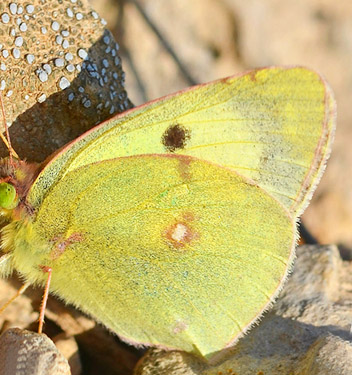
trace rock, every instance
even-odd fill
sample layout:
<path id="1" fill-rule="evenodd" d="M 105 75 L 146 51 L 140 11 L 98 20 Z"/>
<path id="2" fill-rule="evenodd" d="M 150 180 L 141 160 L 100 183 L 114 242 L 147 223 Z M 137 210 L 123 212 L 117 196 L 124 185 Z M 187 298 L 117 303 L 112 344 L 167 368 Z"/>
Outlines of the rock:
<path id="1" fill-rule="evenodd" d="M 70 368 L 68 362 L 58 350 L 54 344 L 46 335 L 17 329 L 9 329 L 0 336 L 0 375 L 11 375 L 15 374 L 28 375 L 71 375 Z"/>
<path id="2" fill-rule="evenodd" d="M 53 338 L 54 343 L 57 349 L 67 360 L 71 370 L 71 375 L 80 375 L 82 371 L 82 367 L 79 353 L 79 349 L 76 340 L 71 336 L 67 336 L 66 333 L 60 333 Z"/>
<path id="3" fill-rule="evenodd" d="M 316 340 L 307 353 L 305 360 L 300 365 L 296 372 L 305 375 L 314 374 L 325 375 L 335 374 L 346 375 L 351 373 L 352 365 L 352 345 L 346 345 L 346 341 L 339 338 L 338 336 L 326 335 Z"/>
<path id="4" fill-rule="evenodd" d="M 303 246 L 298 248 L 296 263 L 292 274 L 271 311 L 264 316 L 261 322 L 231 348 L 226 349 L 208 363 L 190 354 L 173 351 L 168 352 L 158 349 L 149 350 L 135 370 L 135 375 L 162 375 L 166 374 L 181 375 L 198 375 L 229 374 L 246 375 L 259 374 L 282 375 L 347 375 L 352 373 L 352 338 L 350 334 L 352 293 L 351 286 L 352 264 L 341 260 L 338 249 L 333 246 Z"/>
<path id="5" fill-rule="evenodd" d="M 0 90 L 4 103 L 6 120 L 11 125 L 10 132 L 13 147 L 21 157 L 34 161 L 41 161 L 53 152 L 85 131 L 116 113 L 122 112 L 131 107 L 124 86 L 124 76 L 119 55 L 119 47 L 110 32 L 104 28 L 105 23 L 89 5 L 87 0 L 71 3 L 55 0 L 47 2 L 35 0 L 29 5 L 24 1 L 14 3 L 7 0 L 0 2 L 0 42 L 1 69 Z M 1 145 L 0 151 L 3 156 L 8 155 L 5 145 Z"/>

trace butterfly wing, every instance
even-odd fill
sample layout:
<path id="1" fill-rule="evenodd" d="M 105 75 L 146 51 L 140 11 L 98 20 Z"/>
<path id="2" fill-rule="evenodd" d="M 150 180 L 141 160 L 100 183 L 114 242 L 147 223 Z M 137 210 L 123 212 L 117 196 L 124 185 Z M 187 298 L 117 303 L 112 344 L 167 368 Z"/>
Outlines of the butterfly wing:
<path id="1" fill-rule="evenodd" d="M 44 283 L 45 275 L 39 269 L 39 264 L 53 267 L 51 290 L 66 301 L 76 305 L 128 341 L 136 344 L 153 345 L 180 349 L 208 356 L 226 346 L 239 336 L 270 303 L 280 287 L 291 261 L 295 240 L 295 224 L 287 210 L 262 189 L 230 170 L 195 158 L 177 155 L 143 155 L 104 161 L 81 167 L 67 173 L 46 195 L 32 222 L 27 220 L 18 231 L 14 256 L 17 270 L 28 277 L 31 282 Z"/>
<path id="2" fill-rule="evenodd" d="M 17 228 L 13 259 L 16 269 L 33 282 L 44 283 L 44 276 L 37 265 L 50 265 L 53 269 L 52 289 L 60 296 L 93 316 L 128 341 L 147 345 L 152 344 L 199 353 L 207 357 L 226 346 L 247 329 L 270 303 L 280 287 L 291 262 L 295 239 L 295 221 L 306 205 L 321 175 L 330 150 L 334 128 L 334 101 L 328 87 L 317 74 L 303 68 L 268 68 L 200 86 L 151 102 L 101 124 L 67 146 L 46 165 L 29 191 L 27 201 L 35 210 L 35 221 L 28 220 Z"/>
<path id="3" fill-rule="evenodd" d="M 103 160 L 124 156 L 154 153 L 168 153 L 188 155 L 213 162 L 233 169 L 243 176 L 253 180 L 285 206 L 295 217 L 299 216 L 307 204 L 325 166 L 333 136 L 335 103 L 329 88 L 319 75 L 302 67 L 288 68 L 273 67 L 254 71 L 192 88 L 141 106 L 109 120 L 90 131 L 70 145 L 49 164 L 31 191 L 30 199 L 34 206 L 40 204 L 44 190 L 55 184 L 66 173 L 84 165 Z"/>

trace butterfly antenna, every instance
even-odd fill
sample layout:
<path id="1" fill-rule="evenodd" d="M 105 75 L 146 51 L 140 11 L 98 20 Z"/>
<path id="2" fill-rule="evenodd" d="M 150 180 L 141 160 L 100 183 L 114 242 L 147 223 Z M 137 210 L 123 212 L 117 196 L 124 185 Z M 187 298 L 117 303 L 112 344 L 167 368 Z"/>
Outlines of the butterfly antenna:
<path id="1" fill-rule="evenodd" d="M 6 120 L 4 104 L 2 95 L 0 92 L 0 100 L 2 115 L 4 128 L 5 128 L 6 137 L 5 138 L 2 132 L 0 132 L 0 136 L 3 141 L 8 149 L 9 150 L 9 154 L 10 164 L 13 165 L 13 157 L 19 159 L 18 155 L 17 154 L 12 147 L 10 138 L 9 129 Z"/>

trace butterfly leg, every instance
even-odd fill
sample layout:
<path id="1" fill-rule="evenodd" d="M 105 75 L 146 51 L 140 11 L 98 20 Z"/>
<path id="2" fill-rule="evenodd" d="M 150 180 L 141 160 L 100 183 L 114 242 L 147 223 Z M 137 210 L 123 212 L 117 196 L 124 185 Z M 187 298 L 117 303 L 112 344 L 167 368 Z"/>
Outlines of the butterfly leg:
<path id="1" fill-rule="evenodd" d="M 38 333 L 42 333 L 43 326 L 44 322 L 44 316 L 48 298 L 50 284 L 51 280 L 52 272 L 52 268 L 47 266 L 40 266 L 43 272 L 47 273 L 48 275 L 44 290 L 44 292 L 40 309 L 39 319 L 38 332 Z"/>
<path id="2" fill-rule="evenodd" d="M 0 314 L 14 301 L 17 297 L 24 293 L 24 292 L 28 287 L 31 284 L 29 283 L 25 283 L 25 284 L 21 286 L 21 288 L 17 291 L 15 295 L 8 300 L 3 306 L 1 306 L 0 310 Z"/>

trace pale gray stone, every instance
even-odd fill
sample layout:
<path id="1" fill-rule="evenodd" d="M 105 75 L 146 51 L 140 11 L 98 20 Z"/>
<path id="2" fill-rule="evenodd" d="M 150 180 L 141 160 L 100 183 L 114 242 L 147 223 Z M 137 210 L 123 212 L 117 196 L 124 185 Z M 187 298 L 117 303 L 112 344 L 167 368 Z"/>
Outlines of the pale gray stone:
<path id="1" fill-rule="evenodd" d="M 25 375 L 71 375 L 70 367 L 67 361 L 57 349 L 53 342 L 45 335 L 15 328 L 5 331 L 0 337 L 0 375 L 12 375 L 16 374 Z"/>

